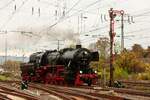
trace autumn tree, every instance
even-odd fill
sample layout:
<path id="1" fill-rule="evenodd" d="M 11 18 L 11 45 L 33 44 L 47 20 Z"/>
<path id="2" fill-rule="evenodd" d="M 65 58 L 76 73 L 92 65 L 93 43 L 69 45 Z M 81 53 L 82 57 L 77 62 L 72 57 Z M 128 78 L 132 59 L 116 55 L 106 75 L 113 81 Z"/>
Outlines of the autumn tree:
<path id="1" fill-rule="evenodd" d="M 103 38 L 98 38 L 100 39 L 96 42 L 96 46 L 100 54 L 100 57 L 106 59 L 108 58 L 109 54 L 109 50 L 110 46 L 109 39 L 106 37 L 101 37 Z"/>
<path id="2" fill-rule="evenodd" d="M 144 53 L 144 58 L 150 58 L 150 46 L 148 46 Z"/>
<path id="3" fill-rule="evenodd" d="M 150 46 L 148 46 L 147 49 L 148 52 L 150 52 Z"/>
<path id="4" fill-rule="evenodd" d="M 143 57 L 144 51 L 144 50 L 140 44 L 135 44 L 132 46 L 132 50 L 131 51 L 135 52 L 137 56 L 137 57 L 141 58 L 139 57 Z"/>
<path id="5" fill-rule="evenodd" d="M 122 68 L 128 72 L 129 73 L 135 73 L 144 72 L 145 70 L 145 63 L 138 59 L 138 57 L 137 53 L 136 53 L 132 51 L 128 51 L 126 52 L 122 52 L 117 58 L 115 62 L 115 66 L 121 68 Z"/>
<path id="6" fill-rule="evenodd" d="M 109 76 L 108 72 L 105 71 L 109 68 L 108 66 L 110 65 L 108 64 L 109 58 L 109 50 L 110 46 L 109 39 L 106 37 L 102 37 L 100 38 L 99 38 L 97 42 L 92 44 L 89 46 L 91 50 L 93 47 L 94 51 L 95 49 L 98 50 L 99 54 L 99 61 L 97 62 L 91 63 L 91 66 L 95 66 L 97 70 L 100 77 L 99 77 L 101 81 L 100 80 L 101 85 L 104 84 L 102 85 L 106 84 L 105 81 L 106 83 L 106 78 L 107 80 Z"/>
<path id="7" fill-rule="evenodd" d="M 98 50 L 97 49 L 96 43 L 91 43 L 90 45 L 89 43 L 88 49 L 92 51 Z"/>
<path id="8" fill-rule="evenodd" d="M 4 62 L 3 66 L 5 71 L 14 75 L 20 75 L 20 63 L 22 62 L 17 61 L 13 61 L 9 60 L 5 62 Z"/>

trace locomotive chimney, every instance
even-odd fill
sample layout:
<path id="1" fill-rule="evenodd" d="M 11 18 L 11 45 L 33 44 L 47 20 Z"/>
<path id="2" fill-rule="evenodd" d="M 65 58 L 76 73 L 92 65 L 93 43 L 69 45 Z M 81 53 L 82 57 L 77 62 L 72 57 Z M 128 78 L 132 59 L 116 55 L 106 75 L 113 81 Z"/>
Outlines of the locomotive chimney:
<path id="1" fill-rule="evenodd" d="M 80 39 L 77 39 L 76 48 L 77 49 L 82 47 L 81 44 Z"/>
<path id="2" fill-rule="evenodd" d="M 77 44 L 76 46 L 76 50 L 77 49 L 82 47 L 81 44 Z"/>

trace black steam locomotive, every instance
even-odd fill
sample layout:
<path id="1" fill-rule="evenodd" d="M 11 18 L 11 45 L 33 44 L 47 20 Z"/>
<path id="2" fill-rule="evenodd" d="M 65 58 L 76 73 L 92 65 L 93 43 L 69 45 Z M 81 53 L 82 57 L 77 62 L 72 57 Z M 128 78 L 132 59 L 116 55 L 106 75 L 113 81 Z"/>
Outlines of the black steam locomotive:
<path id="1" fill-rule="evenodd" d="M 22 80 L 27 81 L 40 82 L 52 84 L 62 84 L 81 85 L 85 83 L 86 83 L 90 86 L 91 84 L 95 84 L 97 81 L 97 72 L 92 69 L 89 65 L 90 62 L 99 60 L 99 57 L 98 52 L 92 52 L 85 48 L 82 48 L 81 45 L 77 45 L 75 49 L 73 48 L 65 48 L 58 51 L 56 50 L 52 50 L 54 51 L 49 50 L 44 52 L 38 52 L 34 53 L 31 55 L 28 63 L 25 63 L 20 66 L 22 74 L 21 73 L 22 79 Z"/>

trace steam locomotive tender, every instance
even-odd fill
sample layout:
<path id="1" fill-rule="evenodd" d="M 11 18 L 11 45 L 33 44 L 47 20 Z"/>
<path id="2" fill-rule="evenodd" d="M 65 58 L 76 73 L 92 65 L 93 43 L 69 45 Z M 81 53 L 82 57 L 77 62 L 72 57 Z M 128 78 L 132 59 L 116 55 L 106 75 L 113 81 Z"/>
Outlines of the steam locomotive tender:
<path id="1" fill-rule="evenodd" d="M 81 48 L 81 45 L 77 45 L 75 49 L 71 48 L 65 48 L 59 51 L 56 50 L 52 51 L 38 52 L 34 53 L 31 55 L 28 63 L 21 64 L 20 69 L 21 67 L 21 72 L 22 80 L 25 81 L 40 82 L 52 84 L 59 84 L 78 85 L 82 85 L 86 82 L 89 86 L 93 84 L 96 84 L 97 80 L 97 72 L 92 69 L 89 65 L 90 62 L 93 61 L 97 61 L 99 58 L 98 52 L 91 52 L 87 49 L 85 48 Z"/>

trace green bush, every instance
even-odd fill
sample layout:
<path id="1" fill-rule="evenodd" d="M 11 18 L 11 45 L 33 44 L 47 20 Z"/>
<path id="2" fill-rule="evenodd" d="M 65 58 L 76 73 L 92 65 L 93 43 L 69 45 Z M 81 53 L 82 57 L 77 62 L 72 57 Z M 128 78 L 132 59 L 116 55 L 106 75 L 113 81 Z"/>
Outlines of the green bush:
<path id="1" fill-rule="evenodd" d="M 124 69 L 119 67 L 115 67 L 114 76 L 115 79 L 127 79 L 128 77 L 128 72 Z"/>
<path id="2" fill-rule="evenodd" d="M 0 74 L 6 77 L 10 77 L 14 76 L 12 73 L 8 72 L 3 72 L 5 73 Z"/>
<path id="3" fill-rule="evenodd" d="M 0 75 L 0 80 L 3 81 L 10 80 L 10 78 L 3 75 Z"/>

